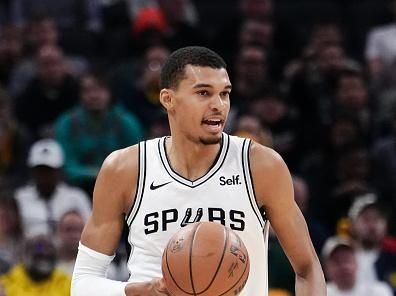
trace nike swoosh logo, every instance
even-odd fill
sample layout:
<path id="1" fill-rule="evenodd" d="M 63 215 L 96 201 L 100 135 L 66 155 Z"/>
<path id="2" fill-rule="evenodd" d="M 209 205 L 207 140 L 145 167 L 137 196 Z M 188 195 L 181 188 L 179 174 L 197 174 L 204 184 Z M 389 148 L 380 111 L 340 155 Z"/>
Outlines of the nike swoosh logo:
<path id="1" fill-rule="evenodd" d="M 150 186 L 150 187 L 151 190 L 155 190 L 168 184 L 172 182 L 172 181 L 167 182 L 162 184 L 156 185 L 154 185 L 154 181 L 153 181 Z"/>

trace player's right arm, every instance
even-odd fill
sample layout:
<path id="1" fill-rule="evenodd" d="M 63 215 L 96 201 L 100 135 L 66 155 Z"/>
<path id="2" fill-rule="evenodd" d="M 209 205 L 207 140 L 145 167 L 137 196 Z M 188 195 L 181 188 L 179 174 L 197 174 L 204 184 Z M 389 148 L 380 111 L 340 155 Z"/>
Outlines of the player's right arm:
<path id="1" fill-rule="evenodd" d="M 113 258 L 121 236 L 125 216 L 133 203 L 132 199 L 135 194 L 138 170 L 138 146 L 128 148 L 114 152 L 106 158 L 98 175 L 93 194 L 93 206 L 92 213 L 83 231 L 73 274 L 71 296 L 85 296 L 89 295 L 102 296 L 127 296 L 150 295 L 155 296 L 168 295 L 161 280 L 155 279 L 149 282 L 135 284 L 110 280 L 106 278 L 106 271 Z"/>

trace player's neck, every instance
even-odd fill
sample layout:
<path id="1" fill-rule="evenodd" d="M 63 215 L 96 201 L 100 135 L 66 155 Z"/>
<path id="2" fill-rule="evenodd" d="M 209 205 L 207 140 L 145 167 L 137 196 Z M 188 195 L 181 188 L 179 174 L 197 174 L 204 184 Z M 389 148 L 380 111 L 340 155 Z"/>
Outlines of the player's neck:
<path id="1" fill-rule="evenodd" d="M 205 175 L 212 166 L 218 155 L 221 145 L 219 144 L 207 145 L 194 143 L 191 141 L 182 140 L 175 137 L 171 137 L 166 142 L 166 153 L 173 170 L 185 178 L 193 181 Z"/>

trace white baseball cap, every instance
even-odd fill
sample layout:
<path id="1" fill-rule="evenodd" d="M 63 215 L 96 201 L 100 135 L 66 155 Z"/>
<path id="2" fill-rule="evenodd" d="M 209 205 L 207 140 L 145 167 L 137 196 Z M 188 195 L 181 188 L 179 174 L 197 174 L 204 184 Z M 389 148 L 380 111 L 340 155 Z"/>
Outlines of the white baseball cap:
<path id="1" fill-rule="evenodd" d="M 349 209 L 348 216 L 351 220 L 355 220 L 361 213 L 363 210 L 372 205 L 376 204 L 378 199 L 376 195 L 373 193 L 368 193 L 363 195 L 356 198 Z"/>
<path id="2" fill-rule="evenodd" d="M 336 249 L 340 247 L 346 247 L 351 249 L 354 250 L 354 249 L 353 245 L 350 240 L 342 237 L 336 236 L 332 236 L 327 239 L 324 244 L 321 254 L 323 259 L 327 260 Z"/>
<path id="3" fill-rule="evenodd" d="M 44 139 L 38 141 L 33 144 L 30 150 L 27 163 L 29 167 L 43 166 L 47 166 L 56 169 L 62 167 L 64 163 L 64 157 L 63 152 L 61 147 L 55 140 L 51 139 Z"/>

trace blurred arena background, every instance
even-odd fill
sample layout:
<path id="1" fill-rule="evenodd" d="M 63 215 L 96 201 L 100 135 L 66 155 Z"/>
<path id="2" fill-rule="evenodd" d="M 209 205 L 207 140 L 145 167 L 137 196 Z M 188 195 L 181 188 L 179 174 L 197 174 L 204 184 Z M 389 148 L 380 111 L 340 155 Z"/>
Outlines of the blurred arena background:
<path id="1" fill-rule="evenodd" d="M 322 262 L 328 282 L 329 295 L 396 295 L 396 0 L 216 0 L 1 0 L 0 5 L 0 296 L 69 295 L 70 280 L 81 232 L 90 211 L 92 188 L 101 163 L 111 151 L 135 144 L 139 141 L 168 134 L 167 119 L 158 101 L 160 69 L 170 52 L 182 46 L 201 45 L 213 49 L 226 59 L 233 88 L 231 99 L 232 106 L 226 132 L 251 138 L 278 151 L 285 160 L 293 174 L 296 201 L 305 216 L 315 248 Z M 269 263 L 270 295 L 294 295 L 294 274 L 276 238 L 273 234 L 270 239 Z M 107 277 L 125 281 L 129 276 L 125 265 L 128 251 L 122 240 L 117 255 Z"/>

